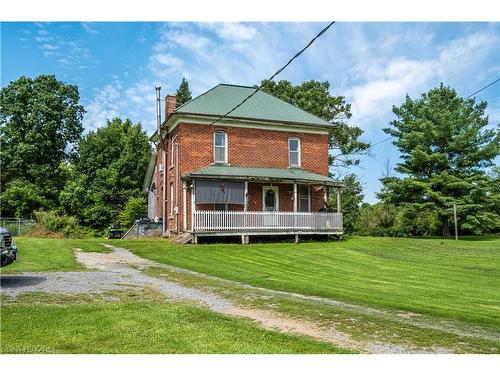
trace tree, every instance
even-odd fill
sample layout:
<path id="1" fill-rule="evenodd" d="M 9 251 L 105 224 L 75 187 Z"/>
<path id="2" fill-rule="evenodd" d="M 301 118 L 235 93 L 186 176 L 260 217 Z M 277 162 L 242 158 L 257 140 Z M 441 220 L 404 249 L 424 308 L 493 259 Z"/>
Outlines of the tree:
<path id="1" fill-rule="evenodd" d="M 192 99 L 192 95 L 190 90 L 189 89 L 189 84 L 188 82 L 184 77 L 176 93 L 176 107 L 178 107 L 183 104 L 191 100 Z"/>
<path id="2" fill-rule="evenodd" d="M 80 140 L 83 128 L 81 123 L 85 109 L 79 104 L 79 94 L 77 86 L 58 81 L 53 75 L 42 75 L 33 79 L 24 76 L 4 87 L 0 92 L 0 148 L 1 172 L 0 183 L 2 193 L 16 181 L 15 186 L 18 191 L 20 187 L 20 181 L 29 182 L 29 186 L 25 190 L 31 198 L 35 195 L 39 197 L 29 202 L 20 202 L 31 209 L 53 207 L 57 205 L 57 198 L 64 184 L 64 172 L 61 168 L 61 164 L 72 159 L 76 151 L 74 145 Z M 14 215 L 13 207 L 5 206 L 1 215 Z M 32 214 L 23 209 L 23 215 Z"/>
<path id="3" fill-rule="evenodd" d="M 343 225 L 346 233 L 353 233 L 360 214 L 360 206 L 364 198 L 362 186 L 355 174 L 347 174 L 341 181 L 347 186 L 341 191 L 341 202 L 343 214 Z M 336 208 L 337 200 L 337 196 L 333 195 L 331 199 L 331 206 Z"/>
<path id="4" fill-rule="evenodd" d="M 396 234 L 393 228 L 397 213 L 397 208 L 393 205 L 380 202 L 371 205 L 367 203 L 363 203 L 360 208 L 360 212 L 355 228 L 356 233 L 363 235 L 378 236 L 392 236 Z"/>
<path id="5" fill-rule="evenodd" d="M 119 219 L 122 224 L 128 227 L 132 226 L 135 220 L 142 218 L 147 216 L 147 203 L 145 197 L 130 197 L 125 206 L 125 207 L 119 215 Z"/>
<path id="6" fill-rule="evenodd" d="M 33 184 L 28 181 L 17 179 L 8 183 L 3 193 L 0 195 L 2 204 L 2 213 L 7 212 L 9 216 L 22 217 L 31 217 L 34 211 L 41 207 L 45 207 L 48 205 L 44 198 L 41 195 L 41 191 Z"/>
<path id="7" fill-rule="evenodd" d="M 72 177 L 60 195 L 61 208 L 68 214 L 76 216 L 81 219 L 83 223 L 97 229 L 103 229 L 117 219 L 119 214 L 131 196 L 139 196 L 151 151 L 151 148 L 146 134 L 140 124 L 134 124 L 128 119 L 124 121 L 118 118 L 106 122 L 106 126 L 90 132 L 79 142 L 79 155 L 71 172 Z"/>
<path id="8" fill-rule="evenodd" d="M 313 80 L 307 81 L 295 86 L 290 81 L 282 80 L 277 82 L 273 81 L 265 80 L 261 82 L 264 91 L 289 103 L 313 114 L 329 122 L 335 126 L 330 133 L 329 140 L 329 147 L 331 151 L 329 159 L 330 165 L 334 167 L 342 167 L 354 165 L 358 165 L 360 161 L 358 157 L 366 152 L 370 144 L 359 140 L 363 132 L 361 128 L 347 124 L 346 120 L 351 119 L 351 105 L 346 102 L 345 97 L 341 96 L 332 96 L 329 92 L 330 85 L 328 81 L 321 82 Z"/>
<path id="9" fill-rule="evenodd" d="M 419 99 L 413 100 L 407 95 L 404 103 L 398 107 L 393 107 L 393 111 L 397 118 L 384 131 L 395 138 L 394 143 L 402 155 L 402 161 L 394 169 L 403 176 L 382 178 L 383 188 L 379 196 L 383 201 L 400 205 L 412 205 L 414 209 L 422 211 L 432 210 L 437 213 L 444 237 L 450 236 L 449 224 L 453 211 L 453 204 L 457 205 L 461 225 L 467 227 L 472 231 L 476 229 L 490 230 L 498 219 L 498 212 L 491 211 L 493 207 L 498 205 L 498 195 L 491 194 L 491 181 L 486 172 L 500 152 L 500 137 L 498 132 L 493 129 L 486 129 L 488 118 L 485 114 L 486 102 L 475 103 L 475 99 L 463 99 L 451 88 L 442 84 L 422 95 Z"/>

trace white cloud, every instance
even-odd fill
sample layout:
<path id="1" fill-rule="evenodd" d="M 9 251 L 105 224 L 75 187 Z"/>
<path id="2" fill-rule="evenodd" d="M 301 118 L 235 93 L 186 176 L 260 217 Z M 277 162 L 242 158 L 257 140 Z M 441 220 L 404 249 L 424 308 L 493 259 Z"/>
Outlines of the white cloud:
<path id="1" fill-rule="evenodd" d="M 182 60 L 172 55 L 168 54 L 164 54 L 160 53 L 161 54 L 156 54 L 152 56 L 152 60 L 162 65 L 166 65 L 170 67 L 180 67 L 182 64 Z"/>
<path id="2" fill-rule="evenodd" d="M 164 34 L 163 43 L 160 43 L 155 47 L 159 50 L 164 50 L 171 42 L 181 47 L 191 49 L 199 49 L 207 47 L 211 43 L 209 39 L 203 36 L 198 35 L 194 33 L 182 31 L 183 30 L 169 30 Z"/>
<path id="3" fill-rule="evenodd" d="M 57 45 L 45 43 L 46 44 L 44 44 L 39 47 L 43 50 L 47 50 L 52 51 L 59 49 L 59 47 Z"/>
<path id="4" fill-rule="evenodd" d="M 205 24 L 207 28 L 215 32 L 220 38 L 231 41 L 248 41 L 254 39 L 259 32 L 254 28 L 244 24 L 235 22 L 225 22 L 223 23 L 211 23 Z"/>
<path id="5" fill-rule="evenodd" d="M 441 74 L 444 74 L 448 72 L 457 73 L 466 68 L 475 62 L 480 60 L 485 55 L 491 53 L 491 48 L 498 48 L 500 41 L 498 35 L 491 34 L 483 32 L 478 32 L 469 35 L 466 37 L 457 39 L 453 41 L 448 45 L 441 49 L 439 59 L 442 69 Z"/>
<path id="6" fill-rule="evenodd" d="M 403 59 L 399 59 L 390 62 L 380 71 L 374 74 L 383 76 L 378 79 L 373 79 L 366 83 L 354 87 L 346 94 L 353 99 L 352 101 L 352 109 L 355 119 L 360 120 L 368 117 L 377 118 L 391 109 L 391 103 L 394 103 L 401 99 L 407 92 L 421 88 L 428 80 L 434 76 L 437 65 L 434 61 L 420 61 Z"/>
<path id="7" fill-rule="evenodd" d="M 84 105 L 87 112 L 84 117 L 84 125 L 86 129 L 94 129 L 104 126 L 107 120 L 110 120 L 115 117 L 119 117 L 123 119 L 127 118 L 136 123 L 140 121 L 144 128 L 150 131 L 155 127 L 155 117 L 156 109 L 155 105 L 156 95 L 153 82 L 144 80 L 126 88 L 121 80 L 114 80 L 112 83 L 95 90 L 95 93 L 92 99 Z"/>
<path id="8" fill-rule="evenodd" d="M 395 58 L 389 54 L 386 58 L 365 58 L 363 62 L 356 65 L 349 71 L 350 77 L 362 81 L 358 84 L 353 86 L 346 90 L 346 95 L 352 103 L 353 121 L 363 126 L 385 116 L 391 111 L 392 105 L 401 102 L 407 93 L 414 97 L 442 82 L 448 83 L 451 78 L 472 68 L 476 69 L 498 41 L 498 37 L 492 34 L 484 33 L 474 33 L 465 37 L 456 39 L 441 47 L 436 55 L 431 58 L 423 59 Z M 426 38 L 421 38 L 429 43 L 432 39 L 432 33 Z M 394 50 L 398 43 L 394 42 Z M 403 41 L 412 36 L 401 39 Z M 377 46 L 371 49 L 377 50 Z"/>
<path id="9" fill-rule="evenodd" d="M 96 29 L 92 28 L 91 24 L 90 23 L 82 22 L 81 25 L 86 32 L 92 34 L 97 34 L 99 33 Z"/>
<path id="10" fill-rule="evenodd" d="M 121 116 L 121 109 L 127 105 L 125 104 L 121 97 L 122 85 L 118 82 L 114 82 L 113 84 L 109 84 L 100 89 L 97 89 L 94 98 L 89 103 L 85 105 L 86 112 L 84 116 L 84 124 L 86 129 L 95 129 L 104 126 L 107 120 L 116 117 Z"/>

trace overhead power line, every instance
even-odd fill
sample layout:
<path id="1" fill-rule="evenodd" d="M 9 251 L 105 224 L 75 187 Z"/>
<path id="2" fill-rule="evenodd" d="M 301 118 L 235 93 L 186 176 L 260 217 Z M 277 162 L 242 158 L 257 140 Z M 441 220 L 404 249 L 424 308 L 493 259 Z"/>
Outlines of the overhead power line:
<path id="1" fill-rule="evenodd" d="M 465 99 L 468 99 L 473 96 L 484 90 L 489 87 L 500 81 L 500 78 L 499 78 L 485 86 L 480 89 L 472 94 L 466 97 Z M 367 150 L 371 148 L 387 141 L 395 137 L 393 135 L 371 145 L 367 148 Z"/>
<path id="2" fill-rule="evenodd" d="M 500 78 L 497 79 L 489 84 L 485 86 L 479 90 L 475 92 L 464 99 L 468 99 L 473 96 L 482 91 L 491 86 L 499 81 L 500 81 Z"/>
<path id="3" fill-rule="evenodd" d="M 279 74 L 297 58 L 307 49 L 321 36 L 336 22 L 333 21 L 320 31 L 314 38 L 310 40 L 308 44 L 298 52 L 282 67 L 271 76 L 268 81 L 272 80 Z M 249 95 L 238 104 L 229 111 L 212 122 L 210 125 L 212 125 L 226 117 L 233 112 L 242 105 L 259 91 L 263 88 L 264 84 L 262 84 L 256 88 L 254 92 Z"/>

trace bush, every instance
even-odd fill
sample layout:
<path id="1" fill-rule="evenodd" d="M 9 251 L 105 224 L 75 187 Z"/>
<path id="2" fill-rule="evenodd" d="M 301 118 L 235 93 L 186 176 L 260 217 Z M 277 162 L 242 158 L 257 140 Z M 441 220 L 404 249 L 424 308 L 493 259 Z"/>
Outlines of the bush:
<path id="1" fill-rule="evenodd" d="M 78 219 L 73 216 L 61 215 L 54 211 L 35 211 L 34 213 L 37 223 L 32 233 L 38 236 L 65 237 L 76 237 L 78 238 L 87 236 L 88 234 L 85 229 L 78 224 Z"/>
<path id="2" fill-rule="evenodd" d="M 133 226 L 135 220 L 147 216 L 147 204 L 145 198 L 141 197 L 131 197 L 127 202 L 125 207 L 119 215 L 119 219 L 121 224 L 127 227 Z"/>

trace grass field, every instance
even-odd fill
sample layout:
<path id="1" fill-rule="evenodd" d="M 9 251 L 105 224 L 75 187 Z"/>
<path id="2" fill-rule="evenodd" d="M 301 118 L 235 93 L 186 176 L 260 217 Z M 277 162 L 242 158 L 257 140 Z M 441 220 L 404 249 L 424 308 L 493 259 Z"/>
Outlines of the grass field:
<path id="1" fill-rule="evenodd" d="M 99 244 L 104 241 L 101 239 L 58 239 L 44 238 L 14 237 L 14 242 L 19 251 L 19 260 L 8 266 L 1 269 L 1 274 L 6 274 L 22 272 L 49 271 L 62 271 L 81 270 L 84 268 L 76 262 L 74 254 L 74 249 L 79 248 L 85 251 L 97 251 L 99 252 L 106 251 L 106 248 Z"/>
<path id="2" fill-rule="evenodd" d="M 152 268 L 143 272 L 198 289 L 209 289 L 246 308 L 265 309 L 327 327 L 333 327 L 362 342 L 379 342 L 425 350 L 436 347 L 458 353 L 499 353 L 500 347 L 497 340 L 500 324 L 500 241 L 498 237 L 470 238 L 459 240 L 352 237 L 342 241 L 301 243 L 235 244 L 221 244 L 176 246 L 163 239 L 109 241 L 104 239 L 39 239 L 15 238 L 22 260 L 2 269 L 2 274 L 29 271 L 84 271 L 75 259 L 73 248 L 97 252 L 109 251 L 102 243 L 124 247 L 144 258 L 267 289 L 294 292 L 352 303 L 367 309 L 362 311 L 314 302 L 253 292 L 251 298 L 242 286 L 189 273 L 179 273 L 163 268 Z M 302 337 L 264 330 L 248 320 L 228 317 L 186 304 L 166 303 L 151 292 L 151 296 L 124 294 L 110 300 L 100 296 L 26 295 L 14 300 L 3 298 L 1 319 L 2 351 L 43 350 L 60 353 L 331 353 L 343 351 L 337 347 Z M 412 318 L 416 322 L 432 324 L 423 327 L 397 318 L 400 313 L 406 316 L 407 312 L 421 314 Z M 465 336 L 447 328 L 449 324 L 463 332 L 484 332 L 477 335 Z M 370 313 L 369 307 L 390 312 L 390 316 Z"/>
<path id="3" fill-rule="evenodd" d="M 142 257 L 208 274 L 267 288 L 330 298 L 360 304 L 408 311 L 428 315 L 453 319 L 498 329 L 500 322 L 500 238 L 484 238 L 473 241 L 459 240 L 353 237 L 340 242 L 327 242 L 292 244 L 257 244 L 245 246 L 230 244 L 218 244 L 191 246 L 174 246 L 165 241 L 151 240 L 121 241 L 120 245 L 130 249 Z"/>
<path id="4" fill-rule="evenodd" d="M 49 353 L 239 353 L 345 353 L 350 352 L 331 345 L 300 336 L 266 330 L 247 320 L 228 317 L 186 304 L 168 303 L 150 293 L 149 300 L 144 299 L 144 294 L 134 296 L 116 295 L 121 301 L 97 301 L 89 295 L 80 298 L 56 295 L 35 294 L 26 296 L 19 301 L 3 304 L 1 318 L 1 352 L 26 354 Z"/>

